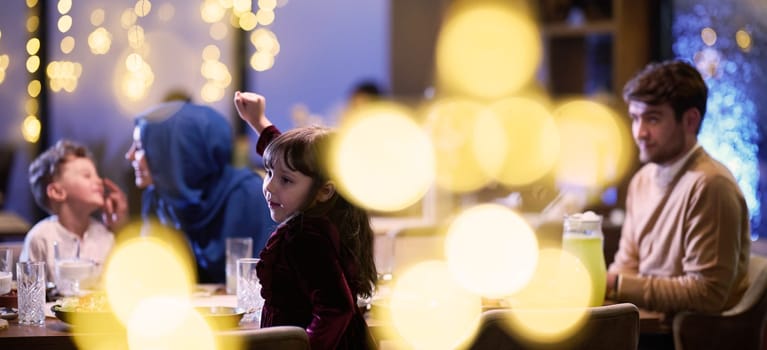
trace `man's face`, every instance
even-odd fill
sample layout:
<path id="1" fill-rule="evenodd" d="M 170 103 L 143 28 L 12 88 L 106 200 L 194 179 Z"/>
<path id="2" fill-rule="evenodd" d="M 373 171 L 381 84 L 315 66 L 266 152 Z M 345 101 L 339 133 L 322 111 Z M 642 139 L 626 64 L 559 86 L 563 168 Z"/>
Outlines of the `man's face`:
<path id="1" fill-rule="evenodd" d="M 639 158 L 642 163 L 650 162 L 667 166 L 683 156 L 685 150 L 686 136 L 683 123 L 676 120 L 672 107 L 667 103 L 659 105 L 650 105 L 646 103 L 637 101 L 629 101 L 629 114 L 632 120 L 632 134 L 639 151 Z"/>

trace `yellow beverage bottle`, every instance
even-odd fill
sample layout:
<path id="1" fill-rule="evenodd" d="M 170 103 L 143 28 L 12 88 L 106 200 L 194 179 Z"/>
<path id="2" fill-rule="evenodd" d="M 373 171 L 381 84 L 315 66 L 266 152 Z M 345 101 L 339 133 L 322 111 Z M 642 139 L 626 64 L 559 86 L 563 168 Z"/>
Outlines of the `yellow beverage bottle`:
<path id="1" fill-rule="evenodd" d="M 587 270 L 591 280 L 591 296 L 589 300 L 589 306 L 598 306 L 603 305 L 605 296 L 606 282 L 606 268 L 603 250 L 603 237 L 601 229 L 601 222 L 602 218 L 592 213 L 588 212 L 583 214 L 575 214 L 566 217 L 564 223 L 564 231 L 562 243 L 562 249 L 578 258 Z"/>

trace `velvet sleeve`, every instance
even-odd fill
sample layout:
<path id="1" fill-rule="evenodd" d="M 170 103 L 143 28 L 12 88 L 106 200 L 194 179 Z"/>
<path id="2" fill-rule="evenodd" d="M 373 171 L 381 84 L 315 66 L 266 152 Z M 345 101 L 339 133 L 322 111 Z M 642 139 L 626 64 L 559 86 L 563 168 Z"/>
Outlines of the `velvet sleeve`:
<path id="1" fill-rule="evenodd" d="M 257 143 L 256 148 L 257 153 L 262 156 L 265 149 L 272 140 L 281 134 L 281 132 L 273 124 L 263 130 L 259 136 Z"/>
<path id="2" fill-rule="evenodd" d="M 312 307 L 312 318 L 306 329 L 312 349 L 336 349 L 352 318 L 354 311 L 354 299 L 345 278 L 335 250 L 329 238 L 320 234 L 305 231 L 293 238 L 286 248 L 286 255 L 294 269 L 300 286 L 305 294 L 309 296 Z"/>

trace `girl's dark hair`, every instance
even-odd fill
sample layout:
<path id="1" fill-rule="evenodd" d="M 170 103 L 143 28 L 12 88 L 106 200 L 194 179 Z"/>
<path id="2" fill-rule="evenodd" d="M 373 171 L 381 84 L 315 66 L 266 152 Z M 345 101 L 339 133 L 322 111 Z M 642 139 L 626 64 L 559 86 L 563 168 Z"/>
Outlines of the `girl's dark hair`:
<path id="1" fill-rule="evenodd" d="M 676 120 L 680 121 L 684 112 L 690 108 L 695 108 L 699 110 L 701 117 L 699 129 L 706 111 L 708 89 L 701 75 L 695 67 L 683 61 L 677 60 L 671 60 L 658 63 L 651 64 L 646 67 L 629 81 L 625 85 L 623 91 L 623 97 L 626 102 L 637 101 L 653 105 L 669 103 L 674 111 Z"/>
<path id="2" fill-rule="evenodd" d="M 325 156 L 329 154 L 330 142 L 333 133 L 327 128 L 314 126 L 294 129 L 284 133 L 273 140 L 264 151 L 263 158 L 265 167 L 274 168 L 275 160 L 280 159 L 291 171 L 298 171 L 311 178 L 313 184 L 308 199 L 309 203 L 304 203 L 303 215 L 316 216 L 326 215 L 339 231 L 341 242 L 341 258 L 343 262 L 350 261 L 357 262 L 360 272 L 355 276 L 346 276 L 352 284 L 352 290 L 356 290 L 363 297 L 370 297 L 377 278 L 377 273 L 373 257 L 373 233 L 370 223 L 368 213 L 350 202 L 336 190 L 329 200 L 322 202 L 312 203 L 318 191 L 330 178 Z"/>

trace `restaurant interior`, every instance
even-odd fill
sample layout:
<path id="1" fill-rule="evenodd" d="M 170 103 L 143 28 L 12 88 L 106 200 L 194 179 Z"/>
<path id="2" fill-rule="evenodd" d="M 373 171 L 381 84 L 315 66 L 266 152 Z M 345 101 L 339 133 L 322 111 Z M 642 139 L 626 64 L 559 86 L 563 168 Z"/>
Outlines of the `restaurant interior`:
<path id="1" fill-rule="evenodd" d="M 135 117 L 175 95 L 212 107 L 226 117 L 235 135 L 233 164 L 262 172 L 263 164 L 255 149 L 258 136 L 238 116 L 232 101 L 236 91 L 255 91 L 266 96 L 268 117 L 282 130 L 316 124 L 350 130 L 344 122 L 357 113 L 386 113 L 416 123 L 433 149 L 426 159 L 418 152 L 390 156 L 393 148 L 379 145 L 404 124 L 369 134 L 370 144 L 358 145 L 374 159 L 400 159 L 358 172 L 366 180 L 360 204 L 370 211 L 375 235 L 375 257 L 384 290 L 391 292 L 395 282 L 425 280 L 433 284 L 450 283 L 443 274 L 446 234 L 462 217 L 502 225 L 525 225 L 541 247 L 561 245 L 564 214 L 591 211 L 602 216 L 604 260 L 609 265 L 618 246 L 628 183 L 639 167 L 622 87 L 648 63 L 672 59 L 688 60 L 701 72 L 709 88 L 708 109 L 697 141 L 733 173 L 749 207 L 752 255 L 767 255 L 767 186 L 767 114 L 767 0 L 426 0 L 307 1 L 291 0 L 77 0 L 19 0 L 4 2 L 0 14 L 0 184 L 0 247 L 13 247 L 17 255 L 27 231 L 48 214 L 36 205 L 30 190 L 28 168 L 34 158 L 61 138 L 78 141 L 92 150 L 100 175 L 115 182 L 127 195 L 131 219 L 140 220 L 141 191 L 134 186 L 134 172 L 125 155 L 131 145 Z M 466 321 L 473 312 L 475 304 L 462 302 L 423 318 L 411 313 L 408 320 L 393 325 L 377 320 L 383 348 L 495 348 L 480 341 L 467 346 L 480 321 Z M 487 108 L 497 111 L 523 111 L 545 115 L 538 127 L 545 140 L 524 138 L 532 130 L 517 121 L 499 125 L 504 134 L 464 135 L 469 116 Z M 767 293 L 761 292 L 732 324 L 754 329 L 760 343 L 767 315 Z M 381 88 L 374 107 L 385 106 L 384 112 L 351 105 L 351 93 L 363 82 Z M 607 327 L 595 321 L 584 328 L 529 331 L 539 340 L 551 336 L 553 344 L 589 328 Z M 511 210 L 520 221 L 503 221 L 472 210 L 487 205 Z M 637 329 L 671 333 L 671 328 L 656 330 L 659 320 L 640 310 Z M 523 151 L 495 158 L 474 156 L 470 146 L 489 154 L 500 148 L 522 147 Z M 633 321 L 592 314 L 613 326 Z M 506 304 L 482 297 L 482 310 Z M 491 325 L 502 316 L 482 313 L 481 321 Z M 427 321 L 442 333 L 435 335 L 417 325 Z M 623 315 L 637 310 L 620 306 L 607 311 Z M 612 336 L 639 337 L 638 332 L 623 334 L 617 327 Z M 588 348 L 619 348 L 608 341 Z M 48 336 L 70 338 L 66 331 L 57 330 Z M 464 294 L 457 292 L 444 298 L 463 301 Z M 368 179 L 384 179 L 386 185 Z"/>

